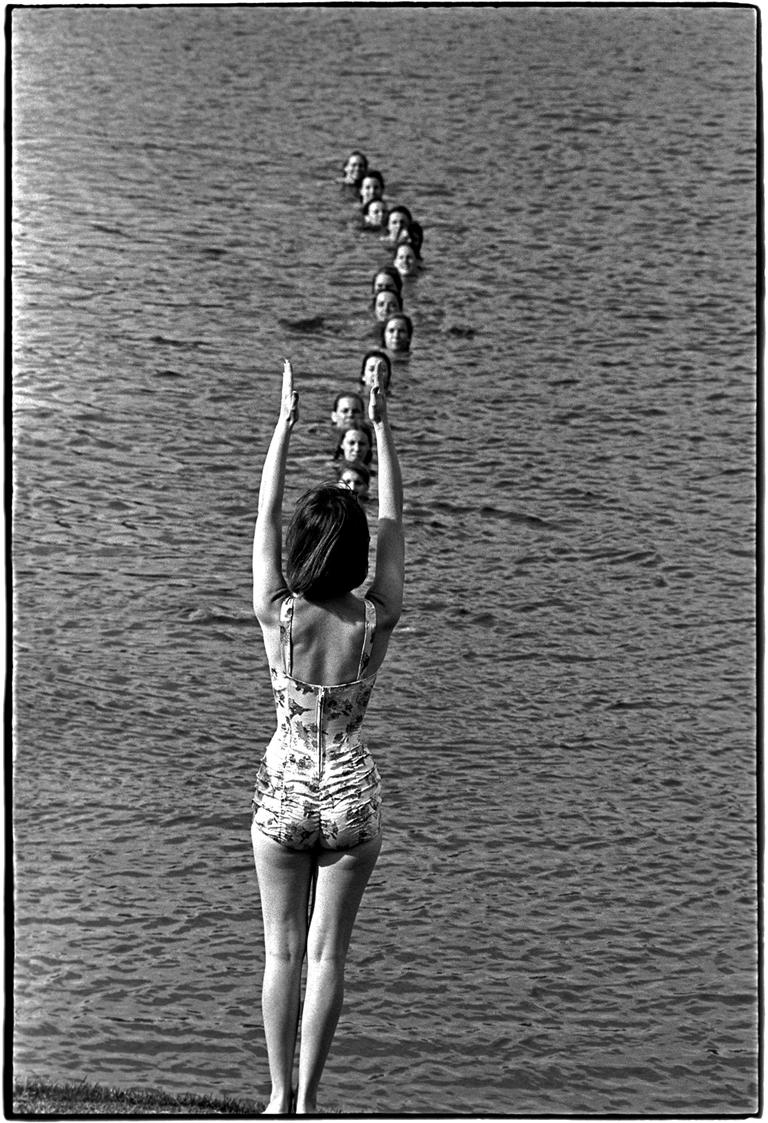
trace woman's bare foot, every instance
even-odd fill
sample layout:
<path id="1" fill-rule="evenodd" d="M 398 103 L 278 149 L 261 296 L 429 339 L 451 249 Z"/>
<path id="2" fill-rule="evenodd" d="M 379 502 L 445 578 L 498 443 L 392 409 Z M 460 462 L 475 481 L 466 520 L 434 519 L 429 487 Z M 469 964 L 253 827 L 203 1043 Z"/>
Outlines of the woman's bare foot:
<path id="1" fill-rule="evenodd" d="M 268 1115 L 287 1115 L 292 1113 L 293 1101 L 293 1096 L 290 1094 L 287 1100 L 283 1097 L 277 1097 L 273 1096 L 262 1113 Z"/>

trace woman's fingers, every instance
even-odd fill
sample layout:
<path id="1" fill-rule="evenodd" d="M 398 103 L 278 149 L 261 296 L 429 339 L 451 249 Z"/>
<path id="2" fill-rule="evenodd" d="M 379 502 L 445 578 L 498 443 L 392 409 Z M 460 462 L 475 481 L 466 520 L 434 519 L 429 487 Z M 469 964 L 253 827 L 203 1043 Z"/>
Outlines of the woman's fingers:
<path id="1" fill-rule="evenodd" d="M 298 418 L 298 412 L 299 394 L 293 387 L 293 374 L 290 360 L 285 358 L 283 368 L 283 375 L 281 409 L 282 416 L 287 419 L 292 427 Z"/>
<path id="2" fill-rule="evenodd" d="M 293 378 L 291 361 L 285 358 L 283 368 L 283 386 L 282 391 L 285 398 L 289 397 L 293 390 Z"/>

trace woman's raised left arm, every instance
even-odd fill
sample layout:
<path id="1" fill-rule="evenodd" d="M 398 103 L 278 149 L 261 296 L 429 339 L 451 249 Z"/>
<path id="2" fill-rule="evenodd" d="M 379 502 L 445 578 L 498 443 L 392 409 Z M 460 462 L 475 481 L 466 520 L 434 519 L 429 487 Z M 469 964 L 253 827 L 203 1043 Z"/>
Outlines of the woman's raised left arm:
<path id="1" fill-rule="evenodd" d="M 253 604 L 254 612 L 259 621 L 271 622 L 277 611 L 277 604 L 287 589 L 282 569 L 282 508 L 286 467 L 291 432 L 298 418 L 298 392 L 293 389 L 293 376 L 290 360 L 284 360 L 280 412 L 265 460 L 262 472 L 253 545 Z"/>

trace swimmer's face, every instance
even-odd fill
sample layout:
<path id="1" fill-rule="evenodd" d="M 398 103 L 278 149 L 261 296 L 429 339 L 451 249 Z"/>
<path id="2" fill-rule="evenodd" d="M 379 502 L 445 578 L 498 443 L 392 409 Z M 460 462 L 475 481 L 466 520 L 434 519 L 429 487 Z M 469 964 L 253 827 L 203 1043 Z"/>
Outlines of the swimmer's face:
<path id="1" fill-rule="evenodd" d="M 352 469 L 346 469 L 342 474 L 339 480 L 339 486 L 349 490 L 359 497 L 368 495 L 368 486 L 363 478 L 359 473 Z"/>
<path id="2" fill-rule="evenodd" d="M 382 272 L 375 275 L 373 283 L 373 293 L 375 294 L 383 290 L 396 291 L 396 281 L 387 273 Z"/>
<path id="3" fill-rule="evenodd" d="M 366 213 L 365 218 L 366 224 L 378 228 L 383 226 L 385 215 L 385 208 L 382 199 L 373 199 Z"/>
<path id="4" fill-rule="evenodd" d="M 365 461 L 370 451 L 370 443 L 367 434 L 362 430 L 355 428 L 350 428 L 345 433 L 341 442 L 341 448 L 345 460 L 352 461 L 356 460 Z"/>
<path id="5" fill-rule="evenodd" d="M 383 322 L 401 310 L 400 302 L 395 292 L 388 290 L 382 290 L 375 295 L 374 302 L 374 314 L 377 321 Z"/>
<path id="6" fill-rule="evenodd" d="M 366 361 L 362 376 L 362 380 L 366 386 L 371 387 L 376 381 L 380 385 L 385 392 L 389 389 L 390 377 L 390 372 L 389 367 L 383 358 L 375 356 L 369 356 Z"/>
<path id="7" fill-rule="evenodd" d="M 401 211 L 395 211 L 389 214 L 387 222 L 387 227 L 390 240 L 396 242 L 406 235 L 408 231 L 408 225 L 406 217 Z"/>
<path id="8" fill-rule="evenodd" d="M 358 183 L 362 176 L 366 166 L 364 158 L 360 154 L 354 153 L 349 156 L 344 169 L 345 182 L 353 184 Z"/>
<path id="9" fill-rule="evenodd" d="M 400 244 L 396 252 L 394 260 L 394 265 L 401 274 L 405 276 L 411 276 L 417 271 L 417 260 L 414 252 L 411 246 L 407 244 Z"/>
<path id="10" fill-rule="evenodd" d="M 365 176 L 362 181 L 360 191 L 361 202 L 365 204 L 373 199 L 382 199 L 382 189 L 379 181 L 376 177 Z"/>
<path id="11" fill-rule="evenodd" d="M 393 316 L 386 325 L 384 331 L 384 341 L 387 348 L 392 351 L 397 352 L 409 351 L 410 345 L 410 337 L 406 321 L 401 317 Z"/>
<path id="12" fill-rule="evenodd" d="M 334 424 L 340 428 L 347 428 L 359 424 L 363 417 L 363 407 L 361 401 L 354 395 L 340 397 L 336 410 L 331 412 L 331 417 Z"/>

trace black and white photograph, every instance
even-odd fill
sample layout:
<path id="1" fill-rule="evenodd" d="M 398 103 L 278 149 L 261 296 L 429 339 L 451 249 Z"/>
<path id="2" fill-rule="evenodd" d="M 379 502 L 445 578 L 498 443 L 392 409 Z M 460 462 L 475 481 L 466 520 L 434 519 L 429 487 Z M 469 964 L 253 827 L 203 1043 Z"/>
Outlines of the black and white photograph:
<path id="1" fill-rule="evenodd" d="M 11 4 L 6 8 L 7 326 L 6 425 L 6 1117 L 229 1116 L 704 1119 L 759 1117 L 763 1111 L 761 982 L 762 810 L 762 221 L 761 10 L 755 4 L 381 3 Z"/>

